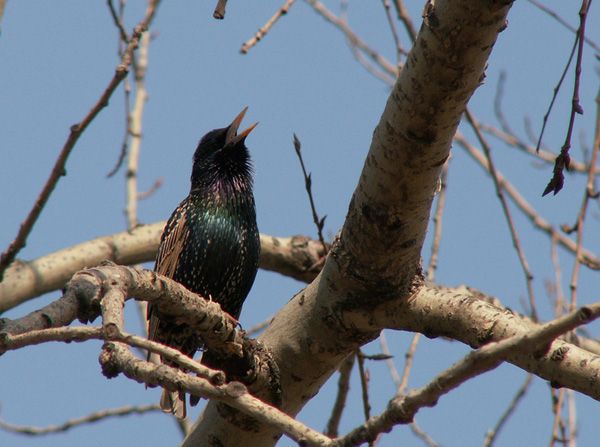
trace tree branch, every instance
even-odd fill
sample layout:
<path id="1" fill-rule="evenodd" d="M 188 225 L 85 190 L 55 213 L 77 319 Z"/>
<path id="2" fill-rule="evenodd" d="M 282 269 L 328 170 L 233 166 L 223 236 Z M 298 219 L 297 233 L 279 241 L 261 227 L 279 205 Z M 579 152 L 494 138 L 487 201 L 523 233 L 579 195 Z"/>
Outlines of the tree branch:
<path id="1" fill-rule="evenodd" d="M 137 48 L 142 34 L 147 30 L 156 10 L 159 0 L 150 0 L 144 18 L 135 29 L 124 53 L 121 62 L 117 67 L 115 74 L 108 86 L 98 101 L 80 123 L 73 125 L 70 130 L 70 134 L 41 193 L 25 221 L 21 225 L 20 229 L 16 237 L 7 250 L 0 256 L 0 281 L 2 281 L 5 271 L 14 260 L 19 251 L 25 246 L 26 240 L 45 205 L 61 176 L 65 175 L 65 167 L 67 159 L 79 138 L 87 127 L 108 103 L 110 97 L 124 78 L 128 75 L 133 56 L 133 51 Z"/>
<path id="2" fill-rule="evenodd" d="M 453 136 L 469 99 L 482 80 L 486 62 L 499 32 L 506 27 L 506 18 L 511 2 L 451 1 L 440 0 L 427 5 L 424 23 L 389 98 L 379 124 L 375 129 L 371 146 L 342 230 L 335 240 L 322 272 L 309 286 L 295 296 L 274 318 L 271 324 L 259 338 L 270 350 L 280 370 L 283 395 L 282 411 L 294 416 L 329 378 L 348 354 L 363 344 L 375 338 L 408 299 L 422 284 L 420 256 L 441 169 L 449 154 Z M 186 447 L 218 441 L 224 445 L 272 446 L 282 432 L 267 425 L 253 426 L 251 430 L 242 424 L 232 424 L 220 415 L 218 406 L 211 402 L 182 445 Z M 377 310 L 385 308 L 391 314 L 386 317 Z"/>
<path id="3" fill-rule="evenodd" d="M 7 269 L 4 281 L 0 283 L 0 314 L 30 299 L 62 288 L 77 271 L 87 267 L 93 267 L 107 260 L 123 265 L 130 265 L 153 261 L 156 255 L 160 238 L 166 221 L 148 225 L 140 225 L 131 230 L 99 238 L 73 246 L 28 262 L 17 260 Z M 320 270 L 318 262 L 325 254 L 320 242 L 304 236 L 294 236 L 290 238 L 281 238 L 273 236 L 261 235 L 261 262 L 260 267 L 266 270 L 274 271 L 304 282 L 311 282 Z"/>

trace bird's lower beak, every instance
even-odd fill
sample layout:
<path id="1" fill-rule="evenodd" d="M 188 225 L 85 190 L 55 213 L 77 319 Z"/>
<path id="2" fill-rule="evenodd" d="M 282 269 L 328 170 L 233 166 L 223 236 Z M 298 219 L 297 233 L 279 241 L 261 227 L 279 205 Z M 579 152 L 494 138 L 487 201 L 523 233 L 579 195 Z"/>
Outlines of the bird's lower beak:
<path id="1" fill-rule="evenodd" d="M 247 111 L 248 107 L 245 107 L 242 111 L 233 121 L 229 127 L 226 136 L 226 140 L 225 144 L 229 146 L 233 146 L 244 140 L 247 136 L 259 123 L 256 123 L 245 130 L 238 135 L 237 131 Z"/>

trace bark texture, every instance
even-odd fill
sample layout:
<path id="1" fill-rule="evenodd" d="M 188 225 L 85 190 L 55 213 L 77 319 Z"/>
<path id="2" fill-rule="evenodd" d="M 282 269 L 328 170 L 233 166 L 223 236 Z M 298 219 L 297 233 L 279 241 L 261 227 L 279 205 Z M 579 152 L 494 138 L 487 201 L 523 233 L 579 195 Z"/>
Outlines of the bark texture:
<path id="1" fill-rule="evenodd" d="M 308 287 L 296 296 L 277 314 L 269 328 L 260 338 L 279 366 L 283 396 L 282 410 L 294 416 L 318 391 L 348 353 L 377 336 L 382 328 L 394 325 L 411 295 L 415 295 L 423 285 L 420 255 L 441 170 L 449 154 L 452 139 L 470 97 L 483 80 L 486 63 L 499 32 L 505 28 L 507 15 L 511 2 L 498 2 L 465 0 L 455 1 L 444 0 L 428 3 L 425 8 L 423 25 L 376 128 L 360 179 L 350 204 L 345 224 L 335 240 L 323 271 Z M 223 404 L 211 402 L 182 445 L 186 446 L 231 445 L 273 446 L 280 437 L 280 431 L 225 410 Z"/>

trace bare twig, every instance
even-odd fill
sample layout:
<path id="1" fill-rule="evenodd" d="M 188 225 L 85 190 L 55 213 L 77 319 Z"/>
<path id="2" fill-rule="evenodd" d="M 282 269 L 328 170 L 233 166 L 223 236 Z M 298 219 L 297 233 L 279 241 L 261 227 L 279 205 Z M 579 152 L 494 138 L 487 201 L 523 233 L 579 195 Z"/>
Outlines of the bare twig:
<path id="1" fill-rule="evenodd" d="M 562 408 L 565 388 L 558 389 L 560 390 L 551 389 L 552 397 L 553 401 L 552 410 L 554 414 L 554 419 L 550 443 L 550 447 L 553 447 L 557 441 L 558 441 L 564 444 L 564 424 L 562 420 Z M 559 430 L 561 431 L 561 435 L 559 435 Z"/>
<path id="2" fill-rule="evenodd" d="M 213 17 L 216 19 L 222 20 L 225 16 L 227 0 L 218 0 L 218 2 L 213 13 Z"/>
<path id="3" fill-rule="evenodd" d="M 358 366 L 361 384 L 363 404 L 363 409 L 366 421 L 370 418 L 370 411 L 371 407 L 369 403 L 369 395 L 368 391 L 369 383 L 369 376 L 368 371 L 365 371 L 364 363 L 365 357 L 364 353 L 363 353 L 359 349 L 356 353 L 357 362 Z"/>
<path id="4" fill-rule="evenodd" d="M 128 34 L 123 25 L 122 18 L 117 12 L 113 4 L 113 0 L 106 0 L 112 17 L 116 27 L 118 28 L 120 34 L 120 38 L 123 42 L 127 43 L 129 42 L 129 38 Z"/>
<path id="5" fill-rule="evenodd" d="M 448 169 L 450 158 L 444 164 L 440 178 L 440 189 L 437 198 L 436 210 L 433 218 L 434 228 L 434 233 L 431 248 L 431 254 L 428 267 L 426 273 L 427 280 L 433 282 L 435 275 L 435 270 L 437 266 L 442 228 L 442 218 L 446 195 L 446 189 Z"/>
<path id="6" fill-rule="evenodd" d="M 574 33 L 579 32 L 576 28 L 572 26 L 557 13 L 541 3 L 535 0 L 526 0 L 541 10 L 549 15 L 570 31 Z M 600 47 L 594 42 L 586 36 L 583 40 L 591 47 L 600 55 Z"/>
<path id="7" fill-rule="evenodd" d="M 403 22 L 412 43 L 414 43 L 416 39 L 417 33 L 416 29 L 408 12 L 404 4 L 404 0 L 394 0 L 394 4 L 396 8 L 397 12 L 398 18 Z"/>
<path id="8" fill-rule="evenodd" d="M 390 4 L 388 0 L 382 0 L 382 1 L 386 14 L 390 28 L 395 44 L 397 51 L 397 63 L 398 67 L 401 67 L 401 55 L 408 53 L 403 48 L 400 42 L 398 35 L 392 15 L 391 16 Z"/>
<path id="9" fill-rule="evenodd" d="M 4 9 L 6 4 L 6 0 L 0 0 L 0 22 L 1 22 L 3 15 Z"/>
<path id="10" fill-rule="evenodd" d="M 496 171 L 498 179 L 502 185 L 503 188 L 517 206 L 523 211 L 536 227 L 546 232 L 552 237 L 556 237 L 557 241 L 564 247 L 574 253 L 576 252 L 576 244 L 563 233 L 555 228 L 548 222 L 541 217 L 509 181 L 508 182 L 500 172 Z M 455 137 L 455 141 L 461 145 L 484 169 L 489 170 L 489 165 L 484 155 L 476 149 L 458 132 Z M 600 259 L 594 254 L 584 250 L 582 253 L 582 262 L 590 268 L 596 270 L 600 269 Z"/>
<path id="11" fill-rule="evenodd" d="M 273 314 L 271 316 L 259 323 L 252 327 L 247 329 L 246 332 L 249 335 L 257 334 L 270 325 L 271 322 L 273 318 Z"/>
<path id="12" fill-rule="evenodd" d="M 142 38 L 140 45 L 139 57 L 136 65 L 134 69 L 135 90 L 134 105 L 130 117 L 126 120 L 131 124 L 130 131 L 130 141 L 126 176 L 127 202 L 125 210 L 128 226 L 131 229 L 138 225 L 137 212 L 137 205 L 139 196 L 138 191 L 138 173 L 139 157 L 141 149 L 142 130 L 144 106 L 148 96 L 145 85 L 145 79 L 148 61 L 148 52 L 150 40 L 150 34 L 146 33 Z"/>
<path id="13" fill-rule="evenodd" d="M 159 404 L 147 404 L 138 406 L 126 406 L 118 408 L 98 411 L 83 417 L 69 420 L 60 425 L 43 427 L 21 426 L 10 424 L 0 419 L 0 427 L 6 430 L 27 435 L 44 435 L 52 433 L 57 433 L 66 431 L 74 427 L 99 421 L 112 417 L 119 416 L 127 416 L 133 414 L 141 414 L 149 412 L 161 411 Z"/>
<path id="14" fill-rule="evenodd" d="M 356 356 L 356 353 L 352 353 L 346 357 L 339 368 L 338 391 L 331 415 L 324 433 L 328 436 L 334 438 L 338 436 L 338 429 L 342 414 L 346 404 L 346 401 L 350 386 L 349 385 L 350 377 Z"/>
<path id="15" fill-rule="evenodd" d="M 555 235 L 553 233 L 552 237 L 551 250 L 551 256 L 554 269 L 554 285 L 557 303 L 561 303 L 561 306 L 565 301 L 564 296 L 562 288 L 562 274 L 559 260 L 558 255 L 558 241 Z M 561 315 L 557 313 L 556 316 Z"/>
<path id="16" fill-rule="evenodd" d="M 336 439 L 336 447 L 352 447 L 371 440 L 375 439 L 378 434 L 390 430 L 394 425 L 410 423 L 419 409 L 428 406 L 434 405 L 442 395 L 446 394 L 471 378 L 495 368 L 504 361 L 519 352 L 525 353 L 536 352 L 547 349 L 552 340 L 580 325 L 589 323 L 600 316 L 600 304 L 596 303 L 590 306 L 585 306 L 576 311 L 547 323 L 536 327 L 524 335 L 516 336 L 494 343 L 490 343 L 469 354 L 449 368 L 436 376 L 429 384 L 418 390 L 414 390 L 403 396 L 398 396 L 390 401 L 385 411 L 380 415 L 372 418 L 346 435 Z"/>
<path id="17" fill-rule="evenodd" d="M 150 189 L 144 192 L 139 192 L 137 198 L 140 200 L 146 199 L 152 196 L 161 186 L 164 180 L 161 176 L 155 182 Z"/>
<path id="18" fill-rule="evenodd" d="M 328 21 L 340 29 L 346 36 L 351 44 L 351 47 L 355 46 L 371 58 L 389 78 L 395 81 L 398 75 L 398 69 L 384 58 L 376 51 L 370 47 L 361 39 L 357 35 L 349 26 L 345 21 L 337 17 L 326 8 L 323 4 L 316 0 L 305 0 L 308 4 L 312 6 L 315 11 Z"/>
<path id="19" fill-rule="evenodd" d="M 497 87 L 494 102 L 494 112 L 496 117 L 500 123 L 501 129 L 481 122 L 479 124 L 482 130 L 500 139 L 509 145 L 518 148 L 539 160 L 549 163 L 554 163 L 557 153 L 555 152 L 543 149 L 544 145 L 537 148 L 529 145 L 518 137 L 511 128 L 506 118 L 502 108 L 502 100 L 504 96 L 504 87 L 506 80 L 506 74 L 501 71 Z M 571 159 L 570 166 L 570 171 L 588 172 L 588 166 L 584 163 Z M 531 128 L 531 120 L 525 117 L 525 130 L 531 140 L 537 144 L 538 140 L 538 136 L 534 137 Z M 600 169 L 596 169 L 596 173 L 600 173 Z"/>
<path id="20" fill-rule="evenodd" d="M 429 447 L 440 447 L 440 445 L 433 440 L 430 436 L 419 427 L 415 420 L 410 424 L 411 429 L 415 435 L 422 439 Z"/>
<path id="21" fill-rule="evenodd" d="M 22 335 L 10 336 L 6 339 L 11 348 L 15 348 L 50 341 L 79 341 L 95 339 L 118 341 L 109 351 L 102 351 L 101 362 L 104 367 L 109 364 L 112 369 L 111 374 L 122 372 L 128 377 L 151 386 L 160 384 L 173 389 L 176 387 L 191 393 L 224 402 L 254 417 L 259 420 L 276 426 L 295 440 L 306 439 L 310 445 L 325 445 L 330 439 L 298 422 L 291 417 L 248 393 L 246 387 L 239 382 L 224 384 L 219 380 L 216 382 L 185 373 L 165 365 L 157 365 L 138 359 L 127 350 L 118 347 L 121 343 L 150 349 L 175 360 L 191 371 L 202 371 L 207 370 L 222 376 L 222 372 L 212 370 L 186 357 L 176 350 L 144 338 L 114 330 L 109 337 L 104 327 L 64 327 L 31 332 Z"/>
<path id="22" fill-rule="evenodd" d="M 400 395 L 404 393 L 408 385 L 408 381 L 412 365 L 412 363 L 417 346 L 420 339 L 420 333 L 415 333 L 412 340 L 409 348 L 405 355 L 405 365 L 403 371 L 402 377 L 397 389 L 397 395 Z"/>
<path id="23" fill-rule="evenodd" d="M 563 169 L 569 170 L 570 159 L 569 152 L 571 145 L 571 138 L 573 130 L 575 118 L 575 114 L 583 114 L 583 110 L 579 102 L 579 92 L 580 78 L 582 69 L 583 49 L 584 46 L 583 39 L 585 35 L 585 26 L 587 14 L 591 0 L 582 0 L 582 5 L 579 12 L 580 20 L 580 24 L 574 46 L 578 48 L 571 111 L 567 133 L 564 143 L 559 154 L 556 159 L 553 171 L 553 176 L 543 193 L 543 197 L 552 191 L 555 196 L 561 190 L 564 184 L 564 178 Z M 541 135 L 538 144 L 538 148 L 541 141 Z"/>
<path id="24" fill-rule="evenodd" d="M 263 27 L 258 30 L 254 37 L 249 40 L 243 44 L 241 50 L 240 48 L 240 53 L 245 54 L 259 41 L 266 35 L 271 28 L 283 15 L 287 14 L 289 10 L 292 5 L 296 0 L 287 0 L 285 4 L 275 13 Z"/>
<path id="25" fill-rule="evenodd" d="M 293 134 L 294 140 L 294 145 L 295 151 L 299 159 L 305 182 L 305 186 L 308 196 L 310 204 L 314 222 L 317 228 L 319 240 L 320 240 L 322 244 L 325 251 L 327 251 L 327 247 L 324 240 L 323 233 L 324 223 L 327 216 L 326 215 L 321 218 L 319 218 L 314 202 L 312 192 L 312 182 L 311 173 L 307 173 L 303 160 L 301 150 L 301 144 L 295 133 Z"/>
<path id="26" fill-rule="evenodd" d="M 184 355 L 178 350 L 140 336 L 129 334 L 121 330 L 109 334 L 104 327 L 86 326 L 71 326 L 36 330 L 17 335 L 3 334 L 2 343 L 3 350 L 14 350 L 49 342 L 81 342 L 93 339 L 119 341 L 129 346 L 156 353 L 162 357 L 173 361 L 190 371 L 208 380 L 214 384 L 222 384 L 226 380 L 222 371 L 213 370 Z"/>
<path id="27" fill-rule="evenodd" d="M 518 404 L 525 395 L 533 378 L 533 374 L 527 374 L 525 381 L 519 389 L 506 410 L 502 415 L 495 427 L 487 432 L 483 447 L 492 447 L 493 443 L 503 427 L 504 427 L 509 418 L 514 412 L 516 409 Z"/>
<path id="28" fill-rule="evenodd" d="M 570 285 L 571 293 L 570 302 L 571 300 L 571 310 L 577 307 L 577 284 L 581 259 L 583 232 L 583 228 L 588 204 L 590 199 L 599 197 L 599 193 L 594 190 L 595 169 L 600 145 L 600 90 L 596 97 L 597 106 L 595 135 L 591 159 L 589 165 L 588 178 L 585 192 L 582 204 L 577 218 L 577 222 L 574 230 L 577 231 L 576 254 Z"/>
<path id="29" fill-rule="evenodd" d="M 87 127 L 107 104 L 109 99 L 117 87 L 128 74 L 134 51 L 138 46 L 142 35 L 147 29 L 154 15 L 159 1 L 155 0 L 149 2 L 145 17 L 135 29 L 124 53 L 121 63 L 117 66 L 115 74 L 108 86 L 98 101 L 80 123 L 73 125 L 70 130 L 70 134 L 61 152 L 43 189 L 26 219 L 22 224 L 16 237 L 0 258 L 0 280 L 3 279 L 5 270 L 13 261 L 18 253 L 25 245 L 28 236 L 61 176 L 66 175 L 65 167 L 67 159 L 78 140 Z"/>
<path id="30" fill-rule="evenodd" d="M 94 239 L 27 262 L 18 260 L 11 265 L 7 271 L 5 280 L 0 283 L 0 314 L 30 299 L 55 290 L 61 289 L 77 271 L 87 267 L 92 267 L 106 260 L 110 260 L 118 264 L 131 265 L 154 260 L 162 232 L 166 222 L 164 221 L 148 225 L 140 225 L 134 229 Z M 311 282 L 318 274 L 323 266 L 319 262 L 325 255 L 321 242 L 300 235 L 289 238 L 279 237 L 262 234 L 260 268 L 276 272 L 303 282 Z"/>
<path id="31" fill-rule="evenodd" d="M 576 447 L 577 431 L 577 422 L 575 400 L 575 394 L 573 390 L 567 389 L 567 395 L 568 415 L 569 413 L 568 422 L 568 447 Z"/>
<path id="32" fill-rule="evenodd" d="M 502 184 L 494 165 L 491 156 L 491 149 L 484 137 L 468 107 L 465 112 L 468 121 L 471 125 L 485 153 L 490 174 L 494 182 L 496 193 L 499 199 L 507 221 L 513 242 L 523 269 L 525 276 L 531 313 L 531 317 L 537 322 L 538 316 L 534 297 L 532 284 L 533 276 L 525 257 L 508 205 L 504 195 Z"/>
<path id="33" fill-rule="evenodd" d="M 388 365 L 389 370 L 397 389 L 400 385 L 401 380 L 394 363 L 393 358 L 387 344 L 387 340 L 384 329 L 380 334 L 379 339 L 381 348 L 383 353 L 390 357 L 385 361 Z"/>

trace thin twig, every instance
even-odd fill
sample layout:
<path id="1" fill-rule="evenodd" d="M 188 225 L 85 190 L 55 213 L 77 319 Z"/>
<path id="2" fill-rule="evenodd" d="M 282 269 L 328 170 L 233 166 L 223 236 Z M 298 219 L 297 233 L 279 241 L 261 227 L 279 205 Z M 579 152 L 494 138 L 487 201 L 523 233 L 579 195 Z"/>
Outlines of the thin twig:
<path id="1" fill-rule="evenodd" d="M 397 396 L 390 401 L 383 413 L 370 419 L 365 423 L 335 441 L 337 447 L 357 446 L 365 442 L 375 439 L 378 434 L 390 430 L 394 425 L 410 423 L 420 408 L 435 405 L 443 395 L 458 387 L 469 379 L 495 368 L 507 359 L 520 353 L 527 353 L 536 352 L 540 349 L 548 347 L 551 341 L 583 324 L 587 324 L 596 319 L 600 316 L 600 303 L 582 307 L 577 311 L 536 327 L 521 336 L 516 336 L 494 343 L 490 343 L 468 354 L 462 359 L 438 375 L 424 387 L 418 390 L 414 390 L 403 396 Z"/>
<path id="2" fill-rule="evenodd" d="M 365 371 L 364 363 L 365 357 L 361 350 L 357 350 L 356 353 L 357 362 L 359 371 L 362 391 L 363 407 L 365 418 L 367 421 L 370 417 L 370 411 L 371 407 L 369 401 L 368 384 L 369 380 L 369 376 L 368 371 Z"/>
<path id="3" fill-rule="evenodd" d="M 161 176 L 155 182 L 150 189 L 144 192 L 139 192 L 137 197 L 139 201 L 140 200 L 146 199 L 152 196 L 161 186 L 164 180 Z"/>
<path id="4" fill-rule="evenodd" d="M 1 22 L 6 3 L 6 0 L 0 0 L 0 22 Z"/>
<path id="5" fill-rule="evenodd" d="M 123 25 L 121 16 L 117 14 L 116 10 L 113 4 L 113 0 L 106 0 L 112 17 L 115 25 L 118 29 L 120 34 L 120 38 L 123 42 L 127 43 L 129 42 L 129 38 L 128 34 Z"/>
<path id="6" fill-rule="evenodd" d="M 532 284 L 533 276 L 527 262 L 508 206 L 503 190 L 502 184 L 494 165 L 491 156 L 491 149 L 484 137 L 468 107 L 465 112 L 468 121 L 471 125 L 483 149 L 487 159 L 489 172 L 494 182 L 495 188 L 509 227 L 514 246 L 517 252 L 525 276 L 531 313 L 531 317 L 534 321 L 538 321 L 538 316 L 534 297 Z"/>
<path id="7" fill-rule="evenodd" d="M 273 318 L 272 314 L 270 317 L 266 319 L 254 326 L 246 330 L 246 334 L 249 335 L 257 334 L 258 333 L 264 329 L 269 326 Z"/>
<path id="8" fill-rule="evenodd" d="M 386 13 L 386 15 L 395 44 L 397 52 L 397 63 L 398 67 L 401 67 L 401 55 L 408 53 L 403 48 L 400 42 L 398 35 L 393 18 L 391 13 L 390 4 L 388 0 L 382 0 L 383 5 Z"/>
<path id="9" fill-rule="evenodd" d="M 412 363 L 417 346 L 420 339 L 420 333 L 415 333 L 412 339 L 411 344 L 408 350 L 405 355 L 405 365 L 403 370 L 402 377 L 397 390 L 397 395 L 401 395 L 405 392 L 408 385 L 408 381 L 412 365 Z"/>
<path id="10" fill-rule="evenodd" d="M 327 424 L 324 434 L 332 438 L 338 437 L 338 429 L 342 414 L 345 407 L 349 388 L 350 377 L 356 356 L 356 353 L 352 353 L 346 357 L 339 368 L 338 391 L 331 415 Z"/>
<path id="11" fill-rule="evenodd" d="M 278 428 L 297 441 L 301 439 L 306 440 L 307 445 L 322 446 L 330 442 L 330 438 L 308 427 L 276 408 L 251 395 L 243 384 L 239 382 L 228 384 L 223 383 L 224 376 L 221 371 L 214 371 L 190 359 L 174 349 L 153 341 L 116 330 L 110 337 L 116 348 L 110 353 L 103 351 L 101 362 L 111 362 L 111 367 L 118 369 L 112 373 L 122 372 L 126 376 L 139 382 L 154 386 L 169 383 L 171 387 L 178 387 L 187 392 L 198 394 L 210 399 L 216 399 L 247 413 L 264 423 L 268 423 Z M 95 339 L 106 340 L 105 329 L 100 327 L 63 327 L 30 332 L 19 335 L 9 335 L 3 340 L 11 349 L 45 342 L 56 341 L 68 342 Z M 157 365 L 138 359 L 129 350 L 118 348 L 122 344 L 129 346 L 137 346 L 148 349 L 174 360 L 190 371 L 217 375 L 208 380 L 191 374 L 187 374 L 166 365 Z"/>
<path id="12" fill-rule="evenodd" d="M 428 267 L 426 273 L 427 280 L 433 282 L 435 277 L 435 270 L 437 266 L 442 229 L 442 217 L 445 203 L 447 178 L 450 157 L 445 163 L 442 169 L 442 172 L 440 176 L 440 188 L 437 197 L 436 210 L 433 218 L 434 228 L 433 240 L 431 247 L 431 254 Z"/>
<path id="13" fill-rule="evenodd" d="M 319 218 L 314 202 L 312 192 L 312 184 L 311 173 L 307 173 L 303 160 L 301 150 L 301 144 L 295 133 L 293 134 L 294 140 L 294 145 L 295 151 L 299 159 L 303 174 L 305 182 L 305 186 L 308 196 L 310 204 L 314 222 L 317 228 L 319 240 L 320 240 L 322 244 L 325 251 L 327 251 L 327 247 L 324 240 L 323 233 L 324 223 L 327 216 L 326 215 L 321 218 Z"/>
<path id="14" fill-rule="evenodd" d="M 574 253 L 576 252 L 576 243 L 570 239 L 562 232 L 557 229 L 541 217 L 527 201 L 510 182 L 508 182 L 500 172 L 496 171 L 499 180 L 503 188 L 513 201 L 531 221 L 535 227 L 544 231 L 552 237 L 556 237 L 557 241 L 564 247 Z M 489 165 L 484 155 L 476 149 L 458 132 L 455 134 L 455 141 L 467 151 L 478 163 L 481 166 L 489 172 Z M 600 270 L 600 258 L 585 249 L 582 253 L 582 262 L 590 268 L 596 270 Z"/>
<path id="15" fill-rule="evenodd" d="M 387 343 L 386 334 L 384 329 L 380 334 L 379 339 L 381 348 L 383 353 L 390 357 L 385 361 L 388 365 L 389 370 L 397 389 L 399 388 L 401 381 L 400 377 L 393 361 L 393 357 L 390 352 Z"/>
<path id="16" fill-rule="evenodd" d="M 513 414 L 522 398 L 524 397 L 533 379 L 533 374 L 527 374 L 525 381 L 519 389 L 508 407 L 502 415 L 494 428 L 487 432 L 483 447 L 492 447 L 493 443 L 500 432 L 505 425 L 511 415 Z"/>
<path id="17" fill-rule="evenodd" d="M 124 53 L 121 63 L 117 66 L 115 74 L 99 100 L 81 122 L 72 126 L 70 130 L 70 134 L 61 152 L 43 189 L 26 219 L 21 225 L 18 234 L 7 250 L 3 252 L 0 261 L 0 281 L 2 280 L 6 269 L 13 261 L 21 249 L 25 246 L 27 238 L 60 178 L 66 174 L 65 166 L 68 158 L 79 138 L 101 110 L 107 106 L 110 98 L 123 79 L 128 75 L 133 56 L 134 50 L 138 47 L 141 36 L 147 30 L 156 10 L 159 0 L 149 1 L 145 17 L 135 29 Z"/>
<path id="18" fill-rule="evenodd" d="M 557 153 L 549 150 L 544 150 L 545 145 L 540 146 L 536 151 L 536 147 L 529 145 L 519 138 L 510 126 L 503 111 L 502 105 L 502 101 L 504 97 L 504 88 L 506 81 L 506 74 L 502 71 L 500 75 L 496 90 L 494 101 L 494 113 L 500 124 L 501 129 L 484 123 L 479 123 L 482 130 L 500 139 L 509 145 L 519 149 L 547 163 L 554 163 Z M 571 171 L 587 172 L 588 166 L 584 163 L 571 159 L 570 166 Z M 538 141 L 538 136 L 533 136 L 533 132 L 531 129 L 531 120 L 525 117 L 525 132 L 536 145 Z M 600 173 L 600 169 L 596 169 L 596 174 Z"/>
<path id="19" fill-rule="evenodd" d="M 138 406 L 126 406 L 118 408 L 98 411 L 83 417 L 69 420 L 57 426 L 36 427 L 30 426 L 21 426 L 10 424 L 0 419 L 0 425 L 3 429 L 17 433 L 29 435 L 43 435 L 62 432 L 66 431 L 74 427 L 99 421 L 112 417 L 119 416 L 127 416 L 133 414 L 141 414 L 149 412 L 161 411 L 159 404 L 147 404 Z"/>
<path id="20" fill-rule="evenodd" d="M 568 414 L 569 414 L 567 422 L 568 422 L 568 447 L 576 447 L 577 431 L 577 423 L 575 399 L 575 394 L 573 390 L 567 389 L 567 398 Z"/>
<path id="21" fill-rule="evenodd" d="M 593 198 L 597 198 L 599 194 L 594 188 L 595 170 L 598 154 L 600 147 L 600 90 L 596 97 L 597 106 L 595 135 L 591 158 L 589 165 L 588 177 L 583 201 L 578 214 L 576 226 L 577 236 L 574 266 L 570 284 L 571 294 L 570 298 L 571 304 L 571 310 L 577 307 L 577 285 L 581 258 L 584 222 L 589 201 Z"/>
<path id="22" fill-rule="evenodd" d="M 562 273 L 560 264 L 558 256 L 558 242 L 557 238 L 553 233 L 552 237 L 551 250 L 551 256 L 554 269 L 554 274 L 555 278 L 554 281 L 555 287 L 556 301 L 562 304 L 566 301 L 565 300 L 562 288 Z"/>
<path id="23" fill-rule="evenodd" d="M 576 50 L 579 37 L 579 33 L 577 35 L 571 51 L 569 58 L 557 85 L 555 87 L 553 91 L 553 95 L 550 103 L 546 113 L 543 118 L 543 122 L 538 139 L 537 140 L 536 151 L 539 151 L 540 146 L 542 142 L 543 136 L 548 120 L 550 114 L 559 91 L 562 84 L 565 78 L 571 63 Z"/>
<path id="24" fill-rule="evenodd" d="M 564 184 L 564 178 L 563 169 L 569 170 L 570 159 L 569 152 L 571 145 L 571 138 L 576 114 L 583 114 L 583 110 L 579 102 L 579 87 L 582 68 L 583 50 L 584 45 L 583 40 L 585 33 L 585 26 L 587 14 L 591 0 L 582 0 L 582 5 L 579 12 L 580 20 L 580 24 L 573 49 L 578 48 L 571 110 L 567 134 L 563 145 L 559 154 L 556 159 L 553 171 L 553 176 L 543 193 L 543 197 L 552 191 L 555 196 L 561 190 Z M 541 141 L 541 135 L 538 144 L 538 148 Z M 568 66 L 572 58 L 572 54 Z"/>
<path id="25" fill-rule="evenodd" d="M 243 44 L 241 50 L 240 48 L 240 53 L 245 54 L 268 33 L 271 28 L 283 15 L 287 14 L 289 10 L 292 5 L 296 0 L 287 0 L 285 4 L 275 13 L 263 27 L 258 30 L 254 37 L 249 40 Z"/>
<path id="26" fill-rule="evenodd" d="M 401 66 L 397 64 L 396 75 L 391 76 L 384 70 L 377 67 L 378 64 L 377 57 L 381 58 L 378 53 L 373 49 L 371 53 L 367 53 L 375 63 L 373 63 L 362 53 L 366 51 L 361 47 L 358 36 L 352 31 L 351 33 L 346 33 L 348 44 L 355 58 L 368 72 L 388 85 L 392 87 L 395 83 Z M 340 10 L 340 16 L 338 20 L 333 14 L 329 13 L 349 30 L 350 30 L 347 14 L 348 2 L 350 0 L 342 0 Z M 345 29 L 339 28 L 343 31 Z"/>
<path id="27" fill-rule="evenodd" d="M 551 388 L 553 403 L 552 410 L 554 414 L 554 419 L 552 431 L 551 436 L 551 440 L 549 446 L 553 447 L 556 442 L 565 438 L 563 435 L 559 436 L 559 430 L 564 433 L 564 424 L 562 420 L 562 416 L 561 411 L 563 403 L 564 393 L 564 388 L 557 390 Z"/>
<path id="28" fill-rule="evenodd" d="M 398 17 L 403 23 L 410 38 L 412 43 L 416 42 L 417 33 L 416 29 L 408 12 L 404 4 L 404 0 L 394 0 L 394 4 L 396 8 Z"/>
<path id="29" fill-rule="evenodd" d="M 576 28 L 571 25 L 558 14 L 546 6 L 542 4 L 535 0 L 526 0 L 541 10 L 549 15 L 570 31 L 574 33 L 579 32 Z M 585 43 L 592 47 L 596 52 L 600 54 L 600 47 L 593 41 L 586 36 L 584 39 Z"/>
<path id="30" fill-rule="evenodd" d="M 440 445 L 433 440 L 428 434 L 419 427 L 415 420 L 410 424 L 411 429 L 414 434 L 420 438 L 430 447 L 440 447 Z"/>
<path id="31" fill-rule="evenodd" d="M 224 19 L 225 15 L 226 9 L 227 0 L 218 0 L 218 2 L 213 13 L 213 17 L 220 20 Z"/>
<path id="32" fill-rule="evenodd" d="M 134 105 L 128 120 L 131 124 L 130 140 L 126 178 L 127 202 L 125 210 L 128 226 L 131 229 L 138 225 L 137 213 L 138 195 L 138 173 L 139 157 L 141 149 L 141 145 L 143 118 L 144 106 L 148 96 L 145 85 L 145 79 L 148 61 L 148 52 L 150 40 L 150 34 L 148 33 L 141 39 L 138 62 L 134 69 L 135 90 Z"/>
<path id="33" fill-rule="evenodd" d="M 125 120 L 125 130 L 121 147 L 119 158 L 114 168 L 105 177 L 110 178 L 116 174 L 122 166 L 128 151 L 129 136 L 131 132 L 131 106 L 130 101 L 131 87 L 128 79 L 124 79 L 124 102 L 126 119 Z M 109 6 L 116 24 L 122 23 L 124 15 L 124 0 L 121 0 L 119 6 L 119 13 L 117 14 L 112 5 L 111 0 L 109 0 Z M 125 47 L 123 46 L 127 43 L 120 32 L 118 42 L 118 54 L 121 58 Z M 135 62 L 131 65 L 135 68 Z"/>
<path id="34" fill-rule="evenodd" d="M 326 8 L 323 4 L 316 0 L 305 0 L 308 4 L 312 6 L 315 11 L 328 21 L 340 29 L 345 34 L 352 46 L 355 46 L 367 55 L 391 78 L 396 79 L 398 75 L 398 69 L 392 64 L 384 58 L 376 51 L 371 48 L 353 31 L 345 21 L 337 17 Z"/>

